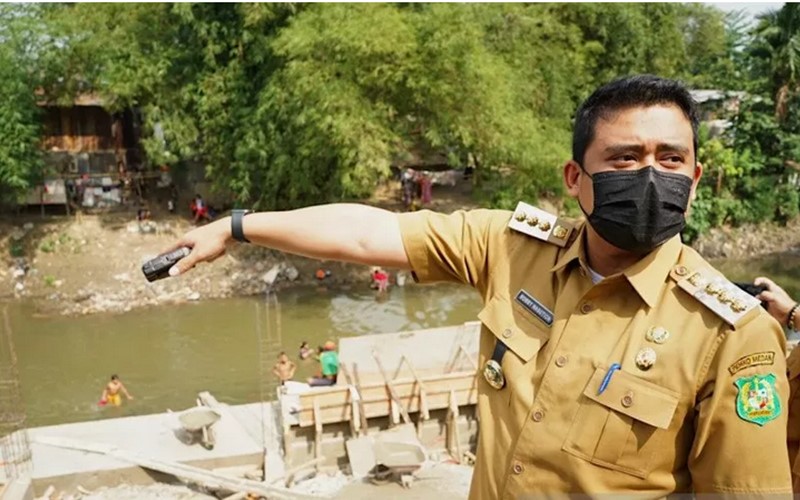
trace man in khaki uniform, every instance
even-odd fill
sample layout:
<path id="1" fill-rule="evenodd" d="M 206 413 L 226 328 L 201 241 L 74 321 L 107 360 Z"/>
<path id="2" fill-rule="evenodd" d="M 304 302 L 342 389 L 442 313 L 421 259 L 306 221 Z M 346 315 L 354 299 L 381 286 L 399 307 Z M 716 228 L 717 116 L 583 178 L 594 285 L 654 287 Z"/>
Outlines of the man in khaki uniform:
<path id="1" fill-rule="evenodd" d="M 330 205 L 285 212 L 234 215 L 188 233 L 172 247 L 192 246 L 192 253 L 176 265 L 173 276 L 221 255 L 231 238 L 302 255 L 412 270 L 419 282 L 450 281 L 473 285 L 483 296 L 479 389 L 480 438 L 470 498 L 516 498 L 545 493 L 634 493 L 654 497 L 680 492 L 740 494 L 787 494 L 792 491 L 786 443 L 787 385 L 784 341 L 779 325 L 758 307 L 758 301 L 740 291 L 679 240 L 686 210 L 703 169 L 696 161 L 696 113 L 689 93 L 675 82 L 647 75 L 616 81 L 596 91 L 577 112 L 572 159 L 563 168 L 568 194 L 577 198 L 589 222 L 571 222 L 522 203 L 512 212 L 496 210 L 459 211 L 447 216 L 427 211 L 400 215 L 361 205 Z"/>

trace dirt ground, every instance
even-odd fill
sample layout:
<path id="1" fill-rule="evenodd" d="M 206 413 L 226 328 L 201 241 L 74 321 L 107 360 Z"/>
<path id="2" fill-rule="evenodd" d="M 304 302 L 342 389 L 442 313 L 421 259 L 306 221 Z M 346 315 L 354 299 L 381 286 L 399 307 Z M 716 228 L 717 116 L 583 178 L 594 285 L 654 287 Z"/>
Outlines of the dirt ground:
<path id="1" fill-rule="evenodd" d="M 99 312 L 124 312 L 138 307 L 259 293 L 266 289 L 265 274 L 278 263 L 297 272 L 283 272 L 276 283 L 277 288 L 318 283 L 314 272 L 321 268 L 332 272 L 324 283 L 332 286 L 370 283 L 368 267 L 329 262 L 321 262 L 246 245 L 232 245 L 226 256 L 212 264 L 199 266 L 187 275 L 150 284 L 142 276 L 141 265 L 194 226 L 186 214 L 171 214 L 153 209 L 153 232 L 142 232 L 136 220 L 135 209 L 106 214 L 41 217 L 37 215 L 8 216 L 0 220 L 0 300 L 17 298 L 33 300 L 40 314 L 89 314 Z M 427 208 L 447 212 L 462 208 L 469 209 L 477 206 L 470 196 L 470 182 L 461 182 L 454 187 L 436 186 L 432 203 Z M 363 202 L 391 210 L 403 210 L 398 183 L 388 183 L 377 189 L 373 197 Z"/>

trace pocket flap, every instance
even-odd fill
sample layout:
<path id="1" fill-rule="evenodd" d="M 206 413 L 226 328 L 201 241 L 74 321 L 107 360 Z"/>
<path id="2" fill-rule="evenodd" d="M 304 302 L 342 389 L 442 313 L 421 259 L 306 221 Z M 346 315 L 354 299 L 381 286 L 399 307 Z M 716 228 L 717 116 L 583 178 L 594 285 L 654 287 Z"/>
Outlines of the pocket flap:
<path id="1" fill-rule="evenodd" d="M 514 307 L 507 297 L 498 294 L 490 300 L 477 316 L 490 331 L 512 351 L 525 362 L 530 361 L 546 342 L 549 338 L 549 331 L 545 325 L 536 323 L 537 319 L 525 317 L 526 312 L 517 307 Z"/>
<path id="2" fill-rule="evenodd" d="M 667 429 L 677 408 L 679 400 L 679 395 L 669 390 L 639 378 L 629 373 L 619 370 L 613 373 L 610 381 L 602 394 L 597 394 L 608 369 L 603 367 L 597 367 L 589 383 L 584 392 L 585 396 L 606 407 L 652 426 L 663 429 Z"/>

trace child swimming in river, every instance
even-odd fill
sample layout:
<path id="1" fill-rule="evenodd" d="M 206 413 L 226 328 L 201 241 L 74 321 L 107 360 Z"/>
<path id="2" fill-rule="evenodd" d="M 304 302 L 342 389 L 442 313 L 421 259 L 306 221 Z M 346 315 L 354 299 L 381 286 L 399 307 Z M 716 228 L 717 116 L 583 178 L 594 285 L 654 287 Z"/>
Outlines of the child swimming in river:
<path id="1" fill-rule="evenodd" d="M 101 406 L 105 406 L 106 404 L 110 404 L 114 406 L 121 406 L 121 400 L 120 391 L 124 394 L 128 400 L 132 400 L 133 398 L 128 392 L 126 388 L 117 375 L 114 374 L 104 389 L 101 397 L 100 404 Z"/>
<path id="2" fill-rule="evenodd" d="M 310 347 L 307 341 L 303 341 L 301 344 L 299 351 L 299 358 L 302 359 L 306 359 L 310 357 L 312 355 L 313 351 Z"/>
<path id="3" fill-rule="evenodd" d="M 281 381 L 281 385 L 284 385 L 286 381 L 291 380 L 294 376 L 296 368 L 295 363 L 291 362 L 285 352 L 281 352 L 278 357 L 278 361 L 273 368 L 273 374 Z"/>

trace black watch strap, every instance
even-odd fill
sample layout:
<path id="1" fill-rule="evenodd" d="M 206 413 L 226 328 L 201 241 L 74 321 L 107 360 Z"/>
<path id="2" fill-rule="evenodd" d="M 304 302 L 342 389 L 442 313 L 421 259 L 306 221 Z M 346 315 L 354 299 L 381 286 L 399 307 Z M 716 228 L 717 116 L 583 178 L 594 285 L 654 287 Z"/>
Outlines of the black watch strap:
<path id="1" fill-rule="evenodd" d="M 231 226 L 231 230 L 232 236 L 236 241 L 248 243 L 250 242 L 244 235 L 242 220 L 245 215 L 251 212 L 250 210 L 234 209 L 232 211 Z"/>
<path id="2" fill-rule="evenodd" d="M 495 348 L 491 357 L 491 359 L 500 364 L 508 348 L 505 343 L 504 343 L 498 339 L 496 341 Z"/>

